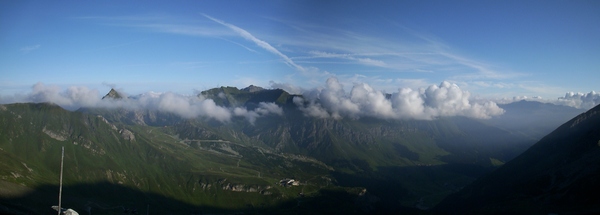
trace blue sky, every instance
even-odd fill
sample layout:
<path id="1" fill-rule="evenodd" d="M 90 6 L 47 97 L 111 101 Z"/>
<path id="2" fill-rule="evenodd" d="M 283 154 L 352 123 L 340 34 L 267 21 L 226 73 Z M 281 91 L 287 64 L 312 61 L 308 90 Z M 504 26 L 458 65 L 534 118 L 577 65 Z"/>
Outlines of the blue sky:
<path id="1" fill-rule="evenodd" d="M 244 87 L 253 84 L 258 86 L 305 90 L 324 86 L 327 78 L 336 77 L 345 88 L 363 82 L 380 91 L 394 92 L 401 88 L 416 88 L 439 84 L 443 81 L 454 83 L 473 97 L 498 99 L 522 96 L 556 99 L 568 92 L 589 92 L 600 88 L 600 1 L 290 1 L 121 1 L 71 1 L 52 2 L 40 1 L 0 1 L 0 95 L 27 94 L 37 82 L 60 87 L 83 86 L 105 93 L 112 85 L 132 95 L 149 91 L 172 92 L 185 94 L 220 86 Z"/>

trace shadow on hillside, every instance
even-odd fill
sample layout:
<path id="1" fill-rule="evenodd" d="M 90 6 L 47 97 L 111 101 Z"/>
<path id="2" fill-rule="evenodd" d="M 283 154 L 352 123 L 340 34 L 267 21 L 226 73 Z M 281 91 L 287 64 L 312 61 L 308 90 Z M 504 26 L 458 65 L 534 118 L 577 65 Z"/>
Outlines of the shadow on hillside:
<path id="1" fill-rule="evenodd" d="M 229 213 L 234 212 L 218 208 L 192 205 L 181 201 L 158 194 L 142 192 L 131 188 L 120 185 L 106 182 L 92 184 L 82 184 L 63 186 L 62 205 L 63 208 L 71 208 L 83 215 L 88 214 L 193 214 L 216 213 Z M 44 185 L 37 188 L 32 192 L 20 197 L 8 198 L 0 197 L 0 213 L 7 214 L 44 214 L 57 213 L 50 207 L 58 204 L 58 195 L 59 187 L 56 185 Z"/>
<path id="2" fill-rule="evenodd" d="M 310 197 L 300 197 L 287 201 L 283 201 L 273 206 L 263 206 L 256 207 L 249 205 L 237 210 L 206 206 L 193 205 L 176 199 L 157 194 L 143 192 L 124 186 L 107 182 L 91 184 L 82 184 L 63 186 L 62 208 L 72 208 L 81 215 L 92 214 L 374 214 L 378 212 L 354 193 L 350 193 L 342 188 L 322 189 Z M 50 207 L 58 204 L 58 193 L 59 187 L 55 185 L 42 185 L 31 192 L 19 197 L 0 197 L 0 214 L 52 214 L 57 213 Z"/>
<path id="3" fill-rule="evenodd" d="M 492 171 L 494 168 L 487 168 L 471 164 L 447 164 L 443 165 L 421 166 L 411 166 L 405 167 L 391 166 L 377 167 L 377 170 L 369 171 L 365 171 L 358 174 L 349 174 L 337 172 L 332 173 L 340 186 L 349 187 L 365 187 L 369 193 L 377 197 L 378 201 L 374 205 L 375 210 L 382 213 L 405 212 L 416 214 L 429 212 L 416 209 L 416 208 L 427 209 L 433 207 L 449 194 L 456 192 L 472 182 L 476 179 Z"/>
<path id="4" fill-rule="evenodd" d="M 91 184 L 80 184 L 64 186 L 62 204 L 63 208 L 72 208 L 82 215 L 89 214 L 392 214 L 396 213 L 411 214 L 428 214 L 428 212 L 416 209 L 416 205 L 407 205 L 406 202 L 414 201 L 418 205 L 418 200 L 427 195 L 439 195 L 436 193 L 453 192 L 490 170 L 472 165 L 440 165 L 436 166 L 382 167 L 357 174 L 348 174 L 336 172 L 332 173 L 339 187 L 324 188 L 309 197 L 299 197 L 270 206 L 257 206 L 247 205 L 235 210 L 210 206 L 194 205 L 173 197 L 169 197 L 154 193 L 149 193 L 141 191 L 122 185 L 106 182 Z M 19 197 L 0 197 L 0 214 L 45 214 L 56 213 L 50 207 L 58 204 L 58 193 L 59 187 L 55 185 L 42 185 L 31 192 Z M 362 188 L 366 188 L 368 192 L 361 194 Z M 457 178 L 462 178 L 463 182 L 457 183 Z M 420 194 L 417 190 L 424 190 Z"/>

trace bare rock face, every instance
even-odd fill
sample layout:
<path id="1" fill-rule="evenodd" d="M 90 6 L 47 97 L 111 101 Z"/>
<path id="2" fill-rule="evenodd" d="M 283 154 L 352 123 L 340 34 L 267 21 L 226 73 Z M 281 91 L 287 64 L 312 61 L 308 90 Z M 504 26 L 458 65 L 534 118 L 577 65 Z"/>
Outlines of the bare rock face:
<path id="1" fill-rule="evenodd" d="M 101 98 L 103 99 L 107 98 L 116 99 L 122 99 L 123 97 L 122 95 L 118 93 L 115 89 L 111 89 L 108 94 L 107 94 L 103 97 Z"/>
<path id="2" fill-rule="evenodd" d="M 117 127 L 116 126 L 112 124 L 102 116 L 100 115 L 96 116 L 101 119 L 104 123 L 108 124 L 111 128 L 111 129 L 116 130 L 117 130 Z"/>
<path id="3" fill-rule="evenodd" d="M 236 192 L 246 192 L 253 193 L 257 192 L 263 195 L 269 195 L 272 193 L 268 191 L 267 190 L 271 188 L 270 186 L 250 185 L 226 183 L 228 184 L 222 184 L 222 189 L 224 190 Z"/>
<path id="4" fill-rule="evenodd" d="M 119 132 L 121 135 L 123 139 L 130 141 L 135 141 L 135 135 L 130 131 L 126 129 L 123 129 L 119 130 Z"/>
<path id="5" fill-rule="evenodd" d="M 66 131 L 62 131 L 56 132 L 46 129 L 45 125 L 42 130 L 43 132 L 52 138 L 59 141 L 65 141 L 68 137 L 68 135 Z"/>

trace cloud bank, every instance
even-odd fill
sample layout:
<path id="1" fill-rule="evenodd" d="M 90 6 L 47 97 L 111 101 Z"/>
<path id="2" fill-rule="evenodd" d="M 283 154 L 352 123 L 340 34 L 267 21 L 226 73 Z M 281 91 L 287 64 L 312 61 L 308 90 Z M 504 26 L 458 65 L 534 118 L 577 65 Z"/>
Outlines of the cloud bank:
<path id="1" fill-rule="evenodd" d="M 493 100 L 499 104 L 506 104 L 525 100 L 526 101 L 534 101 L 544 103 L 548 103 L 558 105 L 573 107 L 579 109 L 590 109 L 600 104 L 600 93 L 593 91 L 588 93 L 574 92 L 568 92 L 563 96 L 556 99 L 546 99 L 539 96 L 516 96 L 512 98 L 505 98 Z"/>
<path id="2" fill-rule="evenodd" d="M 496 102 L 470 97 L 470 92 L 460 89 L 457 85 L 445 81 L 440 84 L 418 89 L 408 88 L 399 88 L 396 92 L 390 93 L 373 89 L 370 85 L 363 83 L 354 83 L 348 92 L 337 78 L 329 78 L 323 87 L 312 89 L 305 89 L 287 84 L 282 84 L 271 82 L 273 88 L 283 88 L 294 91 L 294 94 L 301 92 L 304 97 L 294 97 L 293 101 L 304 114 L 311 117 L 340 119 L 342 118 L 357 119 L 361 117 L 372 117 L 384 119 L 410 119 L 429 120 L 447 116 L 463 116 L 482 119 L 486 119 L 503 114 L 504 110 L 498 107 Z M 101 108 L 123 108 L 132 110 L 147 109 L 173 113 L 185 118 L 195 118 L 199 117 L 212 119 L 223 122 L 228 122 L 235 117 L 244 118 L 253 125 L 260 117 L 270 115 L 283 115 L 283 109 L 274 103 L 259 103 L 258 107 L 250 110 L 243 107 L 226 107 L 217 105 L 212 99 L 208 99 L 201 96 L 188 96 L 169 92 L 165 93 L 148 92 L 128 99 L 101 99 L 101 95 L 96 89 L 92 89 L 82 86 L 72 86 L 65 89 L 55 86 L 38 83 L 31 87 L 31 93 L 8 96 L 0 96 L 0 104 L 23 102 L 50 102 L 69 110 L 75 110 L 82 107 Z M 511 100 L 498 100 L 498 102 L 508 103 L 524 99 L 546 102 L 579 108 L 588 109 L 600 104 L 600 93 L 592 91 L 588 93 L 576 93 L 570 92 L 555 100 L 547 100 L 537 97 L 516 97 Z"/>
<path id="3" fill-rule="evenodd" d="M 48 86 L 42 83 L 37 83 L 32 88 L 32 92 L 25 95 L 19 95 L 8 97 L 0 97 L 0 103 L 31 102 L 39 103 L 44 102 L 54 103 L 68 110 L 75 110 L 82 107 L 93 108 L 123 108 L 131 110 L 156 110 L 176 114 L 184 118 L 195 118 L 200 117 L 212 119 L 224 122 L 229 122 L 232 118 L 237 116 L 246 118 L 252 125 L 259 117 L 271 114 L 283 115 L 283 111 L 280 107 L 273 103 L 260 103 L 258 108 L 251 110 L 239 107 L 233 109 L 217 105 L 212 99 L 207 99 L 200 96 L 187 96 L 169 92 L 163 93 L 148 92 L 128 99 L 102 99 L 98 91 L 81 86 L 75 86 L 69 87 L 65 90 L 61 90 L 59 86 Z"/>
<path id="4" fill-rule="evenodd" d="M 566 93 L 564 97 L 559 97 L 557 103 L 560 104 L 583 109 L 589 109 L 594 107 L 599 104 L 600 104 L 600 93 L 593 91 L 592 91 L 588 93 L 579 93 L 570 92 Z"/>
<path id="5" fill-rule="evenodd" d="M 367 84 L 361 83 L 354 84 L 350 92 L 346 93 L 343 87 L 336 78 L 329 78 L 324 88 L 305 92 L 305 99 L 298 97 L 294 98 L 294 103 L 308 116 L 323 118 L 334 118 L 338 119 L 346 117 L 353 118 L 359 118 L 365 116 L 387 119 L 418 119 L 429 120 L 445 116 L 464 116 L 484 119 L 503 114 L 504 110 L 500 108 L 493 102 L 484 102 L 476 103 L 469 101 L 470 93 L 462 90 L 457 85 L 447 82 L 443 82 L 439 85 L 432 85 L 427 88 L 422 88 L 415 90 L 408 88 L 402 88 L 393 94 L 388 94 L 375 90 Z"/>
<path id="6" fill-rule="evenodd" d="M 260 102 L 259 107 L 251 111 L 247 110 L 246 108 L 236 107 L 233 111 L 233 113 L 237 116 L 242 116 L 246 118 L 253 126 L 256 120 L 256 119 L 262 116 L 268 115 L 270 114 L 283 115 L 283 109 L 276 104 L 274 103 L 269 102 L 269 103 L 264 102 Z"/>

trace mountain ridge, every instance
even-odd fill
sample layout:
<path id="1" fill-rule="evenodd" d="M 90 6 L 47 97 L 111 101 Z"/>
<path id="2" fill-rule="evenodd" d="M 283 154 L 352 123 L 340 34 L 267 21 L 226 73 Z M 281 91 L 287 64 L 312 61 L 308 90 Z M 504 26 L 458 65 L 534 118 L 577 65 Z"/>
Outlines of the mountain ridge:
<path id="1" fill-rule="evenodd" d="M 246 204 L 262 204 L 268 209 L 281 203 L 294 200 L 300 188 L 287 188 L 276 185 L 281 178 L 292 177 L 302 181 L 315 177 L 304 191 L 307 197 L 317 197 L 319 188 L 329 189 L 326 180 L 330 167 L 311 159 L 275 153 L 227 141 L 178 139 L 169 128 L 141 126 L 137 125 L 132 126 L 111 122 L 99 115 L 68 111 L 56 105 L 42 103 L 1 105 L 0 110 L 0 156 L 0 178 L 3 185 L 18 184 L 34 190 L 40 197 L 29 199 L 55 199 L 56 191 L 43 188 L 57 184 L 61 145 L 65 147 L 65 186 L 84 184 L 77 190 L 65 190 L 64 204 L 83 212 L 86 201 L 101 202 L 112 206 L 120 202 L 134 202 L 137 207 L 153 199 L 142 193 L 152 193 L 156 197 L 175 199 L 171 205 L 154 206 L 154 211 L 168 212 L 169 208 L 184 202 L 187 208 L 177 209 L 181 212 L 192 211 L 200 204 L 209 204 L 217 211 L 243 211 Z M 103 188 L 85 184 L 94 184 L 98 182 L 122 186 L 138 191 L 134 200 L 117 195 L 110 198 L 94 196 L 94 192 L 103 192 Z M 2 195 L 0 199 L 0 204 L 12 208 L 19 208 L 23 205 L 31 205 L 26 213 L 43 214 L 47 207 L 31 201 Z M 348 193 L 352 188 L 334 187 L 354 199 L 356 194 Z M 122 188 L 115 187 L 114 193 L 124 192 Z M 106 211 L 94 205 L 95 210 Z M 134 134 L 135 139 L 129 137 Z"/>
<path id="2" fill-rule="evenodd" d="M 531 137 L 467 117 L 440 117 L 434 120 L 397 120 L 366 116 L 358 118 L 318 118 L 307 116 L 292 100 L 302 95 L 291 95 L 280 89 L 270 89 L 222 87 L 201 92 L 198 96 L 213 99 L 216 103 L 232 110 L 241 109 L 261 111 L 265 103 L 275 104 L 281 108 L 281 114 L 264 115 L 252 122 L 242 117 L 235 117 L 226 122 L 208 118 L 185 118 L 176 114 L 157 110 L 142 110 L 123 108 L 82 108 L 76 111 L 67 111 L 56 105 L 42 104 L 13 104 L 0 106 L 0 122 L 5 135 L 0 130 L 0 147 L 7 158 L 4 172 L 0 171 L 0 176 L 12 183 L 23 183 L 29 186 L 55 184 L 51 179 L 30 173 L 27 168 L 42 169 L 50 176 L 54 176 L 56 154 L 51 156 L 30 149 L 40 149 L 38 142 L 45 143 L 45 151 L 56 150 L 57 145 L 66 144 L 68 151 L 76 152 L 77 162 L 71 160 L 69 166 L 80 166 L 73 170 L 87 176 L 68 176 L 67 183 L 106 181 L 131 187 L 145 192 L 150 191 L 196 204 L 206 204 L 229 210 L 236 211 L 255 199 L 270 207 L 287 200 L 294 201 L 301 189 L 278 187 L 277 182 L 283 178 L 294 178 L 307 183 L 300 186 L 304 196 L 317 199 L 323 192 L 346 199 L 338 203 L 367 213 L 420 210 L 432 207 L 444 197 L 510 160 L 534 142 Z M 359 209 L 352 206 L 362 189 L 375 199 L 379 199 L 378 203 L 366 203 Z M 230 207 L 222 199 L 227 196 L 237 199 Z M 22 134 L 15 136 L 16 131 L 26 131 L 31 134 L 26 140 Z M 210 184 L 212 192 L 196 193 L 188 190 L 205 190 Z M 85 157 L 102 158 L 93 163 Z M 217 199 L 210 200 L 210 195 L 218 195 Z M 336 194 L 323 190 L 334 189 Z"/>

